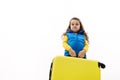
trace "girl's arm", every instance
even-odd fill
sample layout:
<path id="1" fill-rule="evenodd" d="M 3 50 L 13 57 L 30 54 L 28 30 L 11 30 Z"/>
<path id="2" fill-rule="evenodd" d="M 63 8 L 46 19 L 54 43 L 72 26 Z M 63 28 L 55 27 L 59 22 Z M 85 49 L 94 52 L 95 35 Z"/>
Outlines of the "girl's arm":
<path id="1" fill-rule="evenodd" d="M 63 42 L 63 46 L 65 50 L 69 51 L 69 54 L 73 57 L 77 56 L 76 55 L 75 51 L 73 50 L 67 42 L 68 41 L 68 37 L 65 35 L 64 34 Z"/>
<path id="2" fill-rule="evenodd" d="M 83 50 L 80 51 L 78 55 L 79 58 L 83 58 L 85 54 L 88 50 L 88 46 L 89 48 L 87 40 L 85 38 L 84 43 L 85 44 Z"/>
<path id="3" fill-rule="evenodd" d="M 63 37 L 63 42 L 62 43 L 65 50 L 69 51 L 71 48 L 68 44 L 67 41 L 68 41 L 68 37 L 65 35 Z"/>
<path id="4" fill-rule="evenodd" d="M 83 50 L 85 50 L 85 52 L 87 52 L 89 47 L 88 44 L 88 42 L 85 38 L 84 43 L 85 44 Z"/>

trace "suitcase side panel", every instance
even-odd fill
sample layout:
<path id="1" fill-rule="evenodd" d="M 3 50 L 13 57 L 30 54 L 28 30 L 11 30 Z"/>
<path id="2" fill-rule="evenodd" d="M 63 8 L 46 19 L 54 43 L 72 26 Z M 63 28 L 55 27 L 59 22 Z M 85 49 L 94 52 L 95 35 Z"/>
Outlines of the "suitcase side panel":
<path id="1" fill-rule="evenodd" d="M 60 56 L 62 57 L 56 57 L 53 62 L 52 74 L 51 79 L 52 80 L 100 80 L 100 68 L 98 66 L 98 62 L 96 61 L 89 60 L 77 58 L 67 57 Z"/>

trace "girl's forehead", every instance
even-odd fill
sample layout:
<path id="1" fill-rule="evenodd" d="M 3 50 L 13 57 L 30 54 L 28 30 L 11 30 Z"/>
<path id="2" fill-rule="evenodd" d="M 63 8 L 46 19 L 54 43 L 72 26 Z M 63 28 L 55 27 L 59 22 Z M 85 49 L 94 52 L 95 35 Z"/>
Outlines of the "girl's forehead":
<path id="1" fill-rule="evenodd" d="M 71 23 L 79 23 L 79 21 L 77 20 L 71 20 Z"/>

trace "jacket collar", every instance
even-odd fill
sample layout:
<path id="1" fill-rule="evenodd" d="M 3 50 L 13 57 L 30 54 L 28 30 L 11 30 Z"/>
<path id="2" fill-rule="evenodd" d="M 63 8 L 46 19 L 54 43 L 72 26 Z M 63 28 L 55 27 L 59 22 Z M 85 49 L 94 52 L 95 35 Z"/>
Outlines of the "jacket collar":
<path id="1" fill-rule="evenodd" d="M 84 30 L 80 30 L 80 31 L 76 33 L 80 34 L 83 34 L 84 32 Z M 75 33 L 71 30 L 68 30 L 67 33 Z"/>

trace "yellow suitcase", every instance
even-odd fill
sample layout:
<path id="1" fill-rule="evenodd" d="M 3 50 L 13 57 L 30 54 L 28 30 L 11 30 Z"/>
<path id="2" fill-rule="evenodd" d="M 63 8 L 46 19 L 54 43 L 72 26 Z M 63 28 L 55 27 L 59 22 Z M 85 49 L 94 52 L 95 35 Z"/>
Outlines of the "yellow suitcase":
<path id="1" fill-rule="evenodd" d="M 62 56 L 58 56 L 54 58 L 52 63 L 51 66 L 49 77 L 49 80 L 100 80 L 100 67 L 103 68 L 105 68 L 105 65 L 104 64 L 94 60 L 91 60 L 79 58 L 71 57 Z"/>

